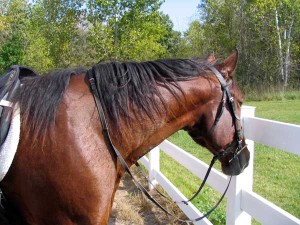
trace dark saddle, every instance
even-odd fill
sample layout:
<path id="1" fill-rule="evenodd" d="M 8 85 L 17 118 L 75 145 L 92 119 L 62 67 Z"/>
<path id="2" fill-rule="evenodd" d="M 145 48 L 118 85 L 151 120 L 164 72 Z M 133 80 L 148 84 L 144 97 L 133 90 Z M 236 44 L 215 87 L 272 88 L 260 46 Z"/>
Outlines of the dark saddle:
<path id="1" fill-rule="evenodd" d="M 7 71 L 7 72 L 0 77 L 0 134 L 0 146 L 3 144 L 7 136 L 9 130 L 12 117 L 13 110 L 13 106 L 16 102 L 16 98 L 20 91 L 21 82 L 22 78 L 30 76 L 35 76 L 39 75 L 32 69 L 24 66 L 16 65 L 12 65 Z"/>

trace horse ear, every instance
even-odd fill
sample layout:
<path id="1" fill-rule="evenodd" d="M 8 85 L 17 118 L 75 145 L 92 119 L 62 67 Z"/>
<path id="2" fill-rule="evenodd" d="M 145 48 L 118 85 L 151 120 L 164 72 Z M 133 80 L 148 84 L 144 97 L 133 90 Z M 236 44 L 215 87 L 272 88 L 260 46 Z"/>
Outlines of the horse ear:
<path id="1" fill-rule="evenodd" d="M 206 60 L 206 61 L 208 64 L 212 64 L 216 62 L 216 59 L 214 53 L 213 53 L 211 54 L 210 54 Z"/>
<path id="2" fill-rule="evenodd" d="M 217 70 L 218 69 L 225 79 L 229 79 L 227 78 L 232 77 L 232 74 L 236 67 L 238 60 L 238 50 L 236 49 L 232 54 L 223 61 L 220 65 L 216 66 Z"/>

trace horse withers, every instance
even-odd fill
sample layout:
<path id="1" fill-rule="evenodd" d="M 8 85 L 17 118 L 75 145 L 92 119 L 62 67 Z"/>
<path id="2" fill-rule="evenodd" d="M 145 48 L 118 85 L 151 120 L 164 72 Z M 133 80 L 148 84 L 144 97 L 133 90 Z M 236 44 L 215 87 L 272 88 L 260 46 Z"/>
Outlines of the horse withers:
<path id="1" fill-rule="evenodd" d="M 0 224 L 24 224 L 37 225 L 70 224 L 94 225 L 107 224 L 114 196 L 124 171 L 120 162 L 108 146 L 103 133 L 93 94 L 90 89 L 89 80 L 85 70 L 78 68 L 72 69 L 58 70 L 48 75 L 22 79 L 21 91 L 18 97 L 22 121 L 20 143 L 11 167 L 1 183 L 1 188 L 5 198 L 0 218 Z M 93 77 L 104 112 L 111 141 L 118 150 L 129 166 L 133 164 L 154 147 L 178 130 L 185 129 L 197 143 L 205 147 L 220 160 L 223 172 L 229 175 L 239 175 L 248 164 L 249 154 L 242 136 L 239 119 L 243 97 L 233 76 L 233 72 L 237 63 L 238 53 L 234 52 L 220 64 L 215 63 L 214 56 L 204 61 L 185 59 L 158 60 L 138 63 L 134 62 L 114 62 L 94 65 L 90 72 Z"/>

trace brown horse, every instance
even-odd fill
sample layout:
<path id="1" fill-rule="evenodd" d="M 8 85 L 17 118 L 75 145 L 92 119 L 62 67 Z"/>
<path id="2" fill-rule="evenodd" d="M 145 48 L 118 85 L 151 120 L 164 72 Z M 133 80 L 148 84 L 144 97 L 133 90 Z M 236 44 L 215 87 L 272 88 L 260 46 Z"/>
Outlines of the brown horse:
<path id="1" fill-rule="evenodd" d="M 12 165 L 1 184 L 4 198 L 0 224 L 25 224 L 36 225 L 107 224 L 112 206 L 113 199 L 124 170 L 116 156 L 107 146 L 102 133 L 98 114 L 85 70 L 77 69 L 58 70 L 50 75 L 23 79 L 19 100 L 22 121 L 20 143 Z M 233 114 L 227 101 L 219 121 L 215 123 L 222 98 L 222 89 L 219 81 L 209 67 L 215 63 L 215 59 L 211 56 L 207 61 L 181 60 L 177 59 L 152 61 L 139 63 L 132 62 L 97 64 L 92 70 L 102 100 L 112 142 L 117 147 L 129 166 L 173 133 L 181 129 L 187 130 L 196 142 L 204 146 L 215 155 L 221 153 L 236 140 L 236 136 Z M 235 52 L 222 62 L 213 66 L 219 71 L 230 86 L 230 92 L 234 99 L 237 115 L 240 116 L 240 108 L 243 100 L 242 94 L 232 76 L 239 55 Z M 224 173 L 238 175 L 248 165 L 249 153 L 243 140 L 243 148 L 236 160 L 232 160 L 233 152 L 220 159 Z"/>

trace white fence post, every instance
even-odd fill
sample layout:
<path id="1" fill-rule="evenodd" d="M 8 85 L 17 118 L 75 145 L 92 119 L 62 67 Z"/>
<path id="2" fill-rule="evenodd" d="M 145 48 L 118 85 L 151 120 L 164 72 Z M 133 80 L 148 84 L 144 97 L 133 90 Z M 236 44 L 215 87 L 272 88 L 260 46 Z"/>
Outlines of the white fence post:
<path id="1" fill-rule="evenodd" d="M 155 186 L 159 183 L 156 180 L 156 171 L 160 171 L 160 151 L 159 147 L 154 147 L 149 153 L 149 188 L 151 191 L 154 188 L 153 185 Z"/>
<path id="2" fill-rule="evenodd" d="M 241 225 L 239 224 L 247 225 L 251 225 L 251 216 L 249 215 L 241 209 L 241 205 L 242 189 L 252 191 L 253 185 L 253 172 L 254 146 L 254 142 L 250 140 L 246 140 L 247 146 L 250 153 L 250 159 L 248 167 L 244 171 L 243 173 L 237 176 L 233 177 L 231 183 L 230 187 L 228 191 L 227 203 L 226 224 L 229 225 Z M 255 107 L 247 106 L 243 106 L 241 114 L 242 120 L 242 124 L 244 127 L 243 117 L 255 117 Z"/>

